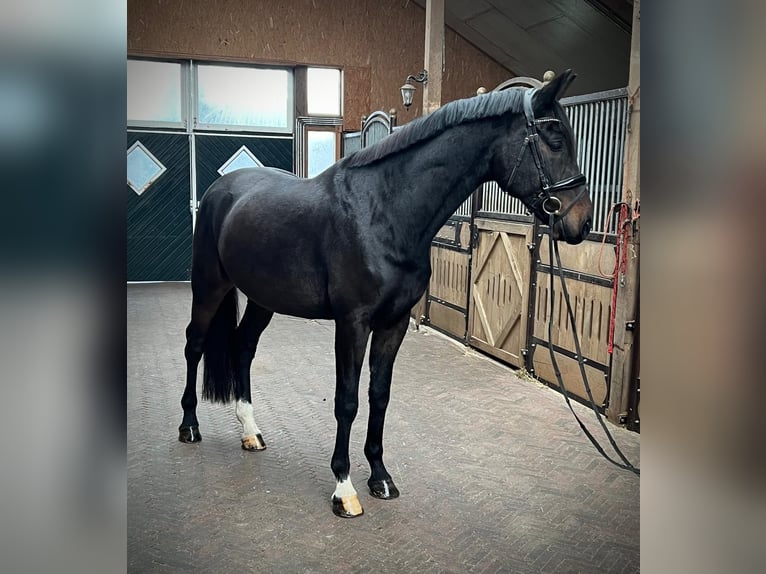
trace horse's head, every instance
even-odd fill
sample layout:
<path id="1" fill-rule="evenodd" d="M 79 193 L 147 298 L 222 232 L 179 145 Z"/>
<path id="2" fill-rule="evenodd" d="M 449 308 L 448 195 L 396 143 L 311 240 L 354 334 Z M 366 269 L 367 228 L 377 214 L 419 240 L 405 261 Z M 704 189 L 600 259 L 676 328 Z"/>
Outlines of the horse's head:
<path id="1" fill-rule="evenodd" d="M 578 166 L 576 144 L 569 121 L 558 101 L 576 75 L 568 69 L 542 88 L 526 91 L 524 95 L 524 113 L 512 115 L 510 136 L 501 144 L 499 153 L 495 155 L 495 172 L 498 183 L 507 192 L 521 200 L 533 214 L 546 224 L 554 217 L 553 237 L 575 245 L 583 241 L 592 227 L 593 205 L 589 196 L 585 177 Z"/>

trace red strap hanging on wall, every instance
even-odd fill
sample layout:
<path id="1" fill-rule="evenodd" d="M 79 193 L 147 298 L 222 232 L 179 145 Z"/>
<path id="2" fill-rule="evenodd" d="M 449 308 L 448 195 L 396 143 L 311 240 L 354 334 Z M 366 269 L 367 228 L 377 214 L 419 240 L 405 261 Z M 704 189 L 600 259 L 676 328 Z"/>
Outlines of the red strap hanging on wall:
<path id="1" fill-rule="evenodd" d="M 612 355 L 614 346 L 614 336 L 616 312 L 616 306 L 620 275 L 625 273 L 627 269 L 627 251 L 629 226 L 631 222 L 629 218 L 629 208 L 627 204 L 621 203 L 619 213 L 617 231 L 617 240 L 615 248 L 615 265 L 614 269 L 611 308 L 608 337 L 608 353 Z"/>

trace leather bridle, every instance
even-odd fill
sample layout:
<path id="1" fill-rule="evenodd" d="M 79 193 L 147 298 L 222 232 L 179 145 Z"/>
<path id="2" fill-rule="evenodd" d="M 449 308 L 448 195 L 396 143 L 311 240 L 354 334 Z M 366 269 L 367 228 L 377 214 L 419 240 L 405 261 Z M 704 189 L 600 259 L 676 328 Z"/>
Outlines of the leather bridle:
<path id="1" fill-rule="evenodd" d="M 526 207 L 545 221 L 550 214 L 561 220 L 571 208 L 587 190 L 585 186 L 587 179 L 583 173 L 551 183 L 544 167 L 544 161 L 540 147 L 537 125 L 549 122 L 560 122 L 559 119 L 550 117 L 535 119 L 532 105 L 532 100 L 538 88 L 527 90 L 524 95 L 523 106 L 526 122 L 526 135 L 505 189 L 509 189 L 522 162 L 526 149 L 529 147 L 539 175 L 541 192 L 531 199 L 520 199 Z M 562 210 L 562 201 L 553 194 L 578 187 L 582 187 L 566 209 Z"/>

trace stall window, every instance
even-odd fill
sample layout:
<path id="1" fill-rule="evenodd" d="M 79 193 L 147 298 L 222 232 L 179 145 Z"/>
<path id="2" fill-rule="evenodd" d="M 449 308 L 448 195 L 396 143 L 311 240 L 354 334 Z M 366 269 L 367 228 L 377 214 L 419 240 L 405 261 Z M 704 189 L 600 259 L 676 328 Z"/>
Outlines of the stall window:
<path id="1" fill-rule="evenodd" d="M 339 129 L 320 129 L 308 127 L 306 134 L 306 177 L 312 177 L 320 173 L 339 159 Z"/>
<path id="2" fill-rule="evenodd" d="M 342 116 L 342 92 L 341 87 L 342 83 L 341 70 L 332 68 L 307 68 L 307 110 L 309 115 Z"/>
<path id="3" fill-rule="evenodd" d="M 154 127 L 185 127 L 185 112 L 182 95 L 182 84 L 185 74 L 180 63 L 163 62 L 142 60 L 127 60 L 127 124 Z"/>
<path id="4" fill-rule="evenodd" d="M 228 131 L 265 131 L 287 133 L 292 132 L 293 110 L 293 79 L 290 71 L 282 69 L 213 65 L 196 65 L 196 105 L 195 128 Z"/>

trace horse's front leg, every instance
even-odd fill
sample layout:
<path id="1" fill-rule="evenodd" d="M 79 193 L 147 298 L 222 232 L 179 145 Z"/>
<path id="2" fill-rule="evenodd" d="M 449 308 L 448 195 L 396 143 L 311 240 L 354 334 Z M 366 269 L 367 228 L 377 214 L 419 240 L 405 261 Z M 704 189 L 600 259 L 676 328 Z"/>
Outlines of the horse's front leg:
<path id="1" fill-rule="evenodd" d="M 370 408 L 366 441 L 364 451 L 371 468 L 371 475 L 368 481 L 368 486 L 372 495 L 382 499 L 391 499 L 399 496 L 399 492 L 383 463 L 383 433 L 386 410 L 389 402 L 393 368 L 395 359 L 408 327 L 409 315 L 407 314 L 387 329 L 378 329 L 373 332 L 370 354 L 370 370 L 371 376 L 369 392 Z"/>
<path id="2" fill-rule="evenodd" d="M 363 510 L 350 478 L 349 442 L 351 427 L 358 411 L 358 385 L 365 352 L 370 330 L 368 321 L 359 317 L 336 321 L 335 343 L 336 365 L 336 387 L 334 411 L 337 422 L 336 442 L 331 462 L 331 467 L 337 482 L 332 498 L 333 512 L 340 517 L 349 518 L 362 515 Z"/>

